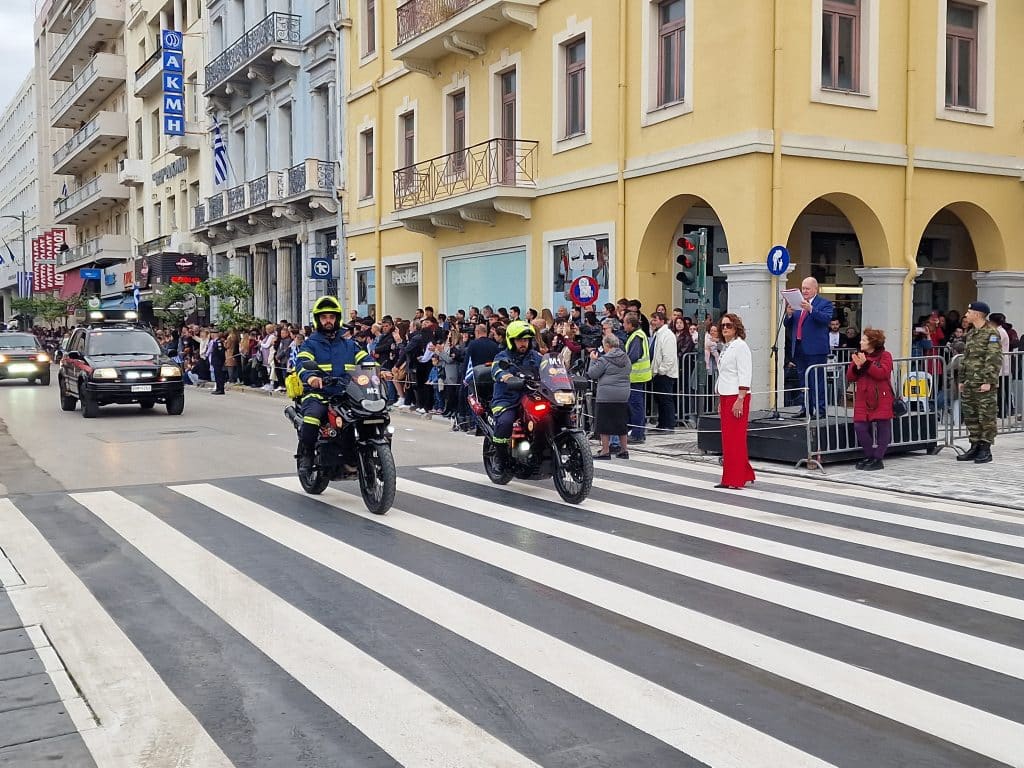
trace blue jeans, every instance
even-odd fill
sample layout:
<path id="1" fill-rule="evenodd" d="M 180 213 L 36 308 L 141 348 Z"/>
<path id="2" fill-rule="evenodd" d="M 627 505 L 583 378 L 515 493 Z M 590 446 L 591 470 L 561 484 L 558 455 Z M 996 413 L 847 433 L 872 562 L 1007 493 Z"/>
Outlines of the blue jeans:
<path id="1" fill-rule="evenodd" d="M 629 407 L 629 423 L 631 426 L 629 433 L 630 440 L 645 440 L 645 383 L 631 383 L 630 395 L 628 403 Z"/>

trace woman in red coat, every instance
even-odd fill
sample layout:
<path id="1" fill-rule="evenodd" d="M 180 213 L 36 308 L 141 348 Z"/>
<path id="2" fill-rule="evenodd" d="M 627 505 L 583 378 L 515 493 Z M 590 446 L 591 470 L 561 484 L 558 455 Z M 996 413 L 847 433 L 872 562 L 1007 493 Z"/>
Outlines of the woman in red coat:
<path id="1" fill-rule="evenodd" d="M 856 465 L 861 470 L 879 470 L 884 468 L 882 460 L 892 438 L 892 423 L 895 396 L 891 384 L 893 358 L 884 348 L 885 336 L 882 330 L 868 328 L 864 330 L 860 340 L 860 351 L 854 354 L 848 367 L 847 380 L 855 384 L 854 427 L 865 458 Z"/>

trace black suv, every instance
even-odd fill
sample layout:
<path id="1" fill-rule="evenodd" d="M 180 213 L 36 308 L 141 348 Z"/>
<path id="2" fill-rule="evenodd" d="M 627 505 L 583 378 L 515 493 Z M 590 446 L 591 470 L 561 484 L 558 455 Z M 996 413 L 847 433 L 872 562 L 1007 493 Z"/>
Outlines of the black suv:
<path id="1" fill-rule="evenodd" d="M 162 353 L 153 335 L 145 328 L 131 325 L 87 327 L 76 329 L 68 340 L 60 361 L 58 384 L 61 410 L 75 411 L 77 401 L 81 400 L 83 418 L 97 417 L 100 405 L 138 403 L 143 410 L 150 409 L 158 402 L 165 403 L 169 415 L 180 415 L 184 408 L 184 385 L 181 368 Z"/>
<path id="2" fill-rule="evenodd" d="M 36 382 L 45 386 L 50 384 L 51 377 L 50 368 L 50 357 L 44 348 L 33 334 L 21 332 L 0 332 L 0 380 L 15 379 L 25 379 L 29 382 Z"/>

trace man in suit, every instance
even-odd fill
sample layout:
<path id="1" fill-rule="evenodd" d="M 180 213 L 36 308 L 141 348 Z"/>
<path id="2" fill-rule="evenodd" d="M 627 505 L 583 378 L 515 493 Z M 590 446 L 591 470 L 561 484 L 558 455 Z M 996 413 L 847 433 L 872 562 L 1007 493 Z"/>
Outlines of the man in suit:
<path id="1" fill-rule="evenodd" d="M 810 367 L 826 363 L 829 352 L 829 325 L 834 313 L 833 304 L 818 294 L 819 284 L 813 276 L 803 279 L 801 290 L 804 299 L 800 310 L 795 310 L 787 303 L 785 325 L 791 337 L 791 358 L 795 363 L 801 385 L 808 390 L 807 404 L 812 418 L 819 418 L 825 415 L 827 404 L 825 390 L 825 376 L 820 372 L 809 380 L 807 374 Z M 800 416 L 805 415 L 805 411 L 801 409 Z"/>

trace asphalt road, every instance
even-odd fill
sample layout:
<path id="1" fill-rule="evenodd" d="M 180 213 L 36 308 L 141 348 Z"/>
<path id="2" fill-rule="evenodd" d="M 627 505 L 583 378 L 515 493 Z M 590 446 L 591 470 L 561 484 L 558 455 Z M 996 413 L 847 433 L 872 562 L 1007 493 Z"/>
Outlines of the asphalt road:
<path id="1" fill-rule="evenodd" d="M 319 498 L 304 495 L 291 474 L 293 440 L 280 413 L 284 401 L 240 393 L 221 398 L 191 390 L 184 417 L 113 407 L 94 421 L 58 411 L 55 390 L 0 385 L 0 418 L 10 424 L 10 439 L 0 438 L 0 479 L 10 491 L 0 508 L 0 767 L 67 765 L 76 768 L 332 768 L 340 766 L 619 768 L 697 766 L 728 768 L 1024 766 L 1024 522 L 1012 511 L 781 477 L 763 477 L 747 492 L 718 490 L 716 468 L 636 455 L 632 461 L 599 462 L 593 497 L 578 508 L 562 504 L 549 484 L 516 482 L 495 488 L 480 471 L 477 440 L 449 432 L 445 423 L 398 416 L 399 496 L 384 518 L 366 514 L 353 483 L 337 483 Z"/>

